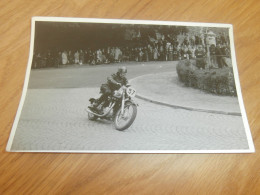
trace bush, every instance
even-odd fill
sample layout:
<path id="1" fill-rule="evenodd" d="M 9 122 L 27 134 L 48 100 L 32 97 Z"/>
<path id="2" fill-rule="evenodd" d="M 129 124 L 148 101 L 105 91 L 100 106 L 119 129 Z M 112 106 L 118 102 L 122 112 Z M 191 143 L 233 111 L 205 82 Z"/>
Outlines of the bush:
<path id="1" fill-rule="evenodd" d="M 185 84 L 186 86 L 196 88 L 207 91 L 208 92 L 220 95 L 229 95 L 236 96 L 236 91 L 234 78 L 233 71 L 231 67 L 227 67 L 220 69 L 211 69 L 207 70 L 198 68 L 196 65 L 196 61 L 194 60 L 185 60 L 183 61 L 179 61 L 179 62 L 176 68 L 177 70 L 179 80 Z"/>

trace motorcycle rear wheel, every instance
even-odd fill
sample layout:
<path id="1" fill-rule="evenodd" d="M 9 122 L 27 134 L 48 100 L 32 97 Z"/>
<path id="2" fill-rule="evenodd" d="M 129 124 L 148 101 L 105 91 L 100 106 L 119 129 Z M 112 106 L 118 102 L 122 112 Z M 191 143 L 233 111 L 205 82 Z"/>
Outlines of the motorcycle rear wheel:
<path id="1" fill-rule="evenodd" d="M 131 107 L 132 109 L 132 113 L 129 119 L 126 124 L 122 125 L 119 124 L 119 120 L 124 120 L 123 117 L 121 113 L 121 109 L 118 110 L 115 116 L 114 121 L 115 128 L 120 131 L 122 131 L 130 127 L 134 121 L 136 117 L 137 113 L 137 106 L 135 104 L 127 103 L 125 106 L 124 110 L 126 113 L 126 109 Z"/>

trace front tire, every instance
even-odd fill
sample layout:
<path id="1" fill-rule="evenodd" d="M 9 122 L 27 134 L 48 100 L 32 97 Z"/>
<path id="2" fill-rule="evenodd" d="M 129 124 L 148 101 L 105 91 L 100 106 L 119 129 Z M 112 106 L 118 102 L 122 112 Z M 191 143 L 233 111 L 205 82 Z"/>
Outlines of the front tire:
<path id="1" fill-rule="evenodd" d="M 126 112 L 126 110 L 127 108 L 129 113 L 129 108 L 133 109 L 132 110 L 132 112 L 131 116 L 127 116 L 130 118 L 126 118 L 129 120 L 124 124 L 120 124 L 120 120 L 125 120 L 126 117 L 124 116 L 122 116 L 121 112 L 121 108 L 118 110 L 115 116 L 114 121 L 115 128 L 120 131 L 122 131 L 130 127 L 134 121 L 136 117 L 137 113 L 137 107 L 136 105 L 131 103 L 127 103 L 125 106 L 124 111 Z M 126 113 L 125 113 L 124 113 L 125 116 Z"/>

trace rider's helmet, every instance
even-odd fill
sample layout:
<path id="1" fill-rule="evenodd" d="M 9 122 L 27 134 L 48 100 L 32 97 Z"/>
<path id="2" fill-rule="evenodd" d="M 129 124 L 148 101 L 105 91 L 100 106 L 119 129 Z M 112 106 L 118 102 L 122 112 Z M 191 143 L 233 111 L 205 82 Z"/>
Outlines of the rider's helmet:
<path id="1" fill-rule="evenodd" d="M 118 73 L 125 73 L 126 74 L 127 73 L 127 69 L 124 65 L 123 67 L 119 67 L 118 69 Z"/>

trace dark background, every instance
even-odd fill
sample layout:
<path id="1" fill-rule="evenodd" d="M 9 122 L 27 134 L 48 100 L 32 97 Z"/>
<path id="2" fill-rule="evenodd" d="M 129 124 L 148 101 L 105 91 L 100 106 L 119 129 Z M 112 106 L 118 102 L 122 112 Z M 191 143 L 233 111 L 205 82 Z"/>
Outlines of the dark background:
<path id="1" fill-rule="evenodd" d="M 177 36 L 179 33 L 183 33 L 188 32 L 188 28 L 181 26 L 153 25 L 120 24 L 79 23 L 59 22 L 41 22 L 37 21 L 35 29 L 35 47 L 36 51 L 43 51 L 47 49 L 51 49 L 52 50 L 56 49 L 61 50 L 72 49 L 82 49 L 91 48 L 96 49 L 101 47 L 112 46 L 127 46 L 132 47 L 144 44 L 148 41 L 148 35 L 153 38 L 155 38 L 155 31 L 157 30 L 163 34 L 172 34 Z M 131 34 L 131 31 L 136 31 L 136 35 L 139 31 L 142 37 L 137 37 Z"/>

